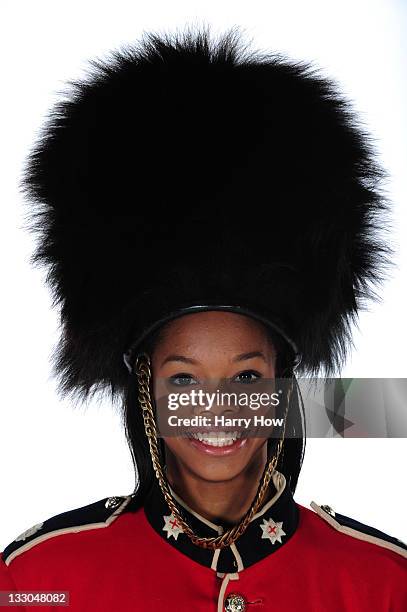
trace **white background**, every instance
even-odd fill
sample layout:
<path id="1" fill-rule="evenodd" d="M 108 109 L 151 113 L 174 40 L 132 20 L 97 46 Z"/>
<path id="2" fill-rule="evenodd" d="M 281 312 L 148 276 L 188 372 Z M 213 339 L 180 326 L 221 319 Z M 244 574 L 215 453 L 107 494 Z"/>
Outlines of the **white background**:
<path id="1" fill-rule="evenodd" d="M 72 0 L 68 2 L 3 0 L 1 12 L 1 161 L 1 303 L 0 522 L 0 550 L 26 528 L 53 515 L 112 495 L 129 494 L 134 488 L 134 476 L 118 412 L 106 403 L 75 408 L 55 395 L 55 382 L 50 377 L 50 354 L 57 337 L 57 314 L 51 310 L 48 291 L 43 284 L 43 272 L 31 269 L 28 260 L 33 245 L 31 237 L 22 231 L 22 208 L 17 183 L 23 160 L 47 111 L 65 80 L 80 76 L 86 68 L 86 60 L 136 40 L 144 31 L 181 29 L 187 23 L 210 24 L 215 34 L 233 25 L 241 26 L 254 47 L 282 52 L 294 59 L 312 60 L 330 76 L 336 78 L 375 137 L 381 159 L 392 175 L 388 190 L 394 205 L 392 241 L 397 250 L 397 266 L 381 292 L 382 302 L 361 315 L 359 327 L 354 333 L 355 348 L 342 375 L 356 377 L 406 377 L 407 256 L 406 251 L 407 224 L 406 205 L 406 94 L 404 77 L 406 66 L 406 5 L 402 0 L 280 1 L 157 1 L 141 2 Z M 309 440 L 295 500 L 308 507 L 311 500 L 333 506 L 337 510 L 407 541 L 405 481 L 406 440 L 400 439 Z"/>

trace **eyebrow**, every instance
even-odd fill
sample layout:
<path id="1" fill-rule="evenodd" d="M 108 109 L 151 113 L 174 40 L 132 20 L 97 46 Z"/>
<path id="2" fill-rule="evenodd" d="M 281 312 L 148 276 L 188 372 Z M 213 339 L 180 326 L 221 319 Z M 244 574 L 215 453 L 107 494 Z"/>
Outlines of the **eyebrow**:
<path id="1" fill-rule="evenodd" d="M 251 352 L 243 353 L 237 356 L 233 359 L 233 362 L 235 362 L 252 359 L 256 357 L 260 357 L 261 358 L 266 362 L 268 361 L 262 351 L 253 351 Z"/>
<path id="2" fill-rule="evenodd" d="M 165 358 L 161 365 L 161 367 L 168 362 L 173 361 L 181 362 L 190 364 L 194 365 L 198 365 L 199 362 L 191 358 L 188 358 L 184 356 L 173 354 L 175 355 L 170 355 Z"/>
<path id="3" fill-rule="evenodd" d="M 198 365 L 199 363 L 198 361 L 191 358 L 186 357 L 182 355 L 173 354 L 166 357 L 162 363 L 161 367 L 168 362 L 172 362 L 173 361 L 185 363 L 194 365 Z M 238 362 L 251 359 L 258 357 L 262 358 L 266 362 L 268 361 L 262 351 L 253 351 L 252 352 L 248 352 L 240 354 L 233 358 L 232 362 Z"/>

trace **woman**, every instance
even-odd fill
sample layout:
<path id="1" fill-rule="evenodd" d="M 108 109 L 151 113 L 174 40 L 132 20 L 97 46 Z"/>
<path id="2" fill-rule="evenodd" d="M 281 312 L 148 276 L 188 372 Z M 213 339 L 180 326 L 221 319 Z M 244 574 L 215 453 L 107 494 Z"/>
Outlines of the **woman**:
<path id="1" fill-rule="evenodd" d="M 304 451 L 305 431 L 297 374 L 335 374 L 343 364 L 350 341 L 350 327 L 364 299 L 373 297 L 372 283 L 381 279 L 389 253 L 377 230 L 384 225 L 388 205 L 379 189 L 383 172 L 374 157 L 370 141 L 335 85 L 308 65 L 247 50 L 233 29 L 214 42 L 206 31 L 170 36 L 147 35 L 143 41 L 103 62 L 95 62 L 89 79 L 78 82 L 50 114 L 45 129 L 29 157 L 23 183 L 31 209 L 30 224 L 40 237 L 34 261 L 48 266 L 48 280 L 61 311 L 61 337 L 55 361 L 61 392 L 84 399 L 101 390 L 123 401 L 125 426 L 137 473 L 137 488 L 132 495 L 108 498 L 49 519 L 23 533 L 2 552 L 3 589 L 69 592 L 69 604 L 74 611 L 159 610 L 401 611 L 407 608 L 407 547 L 397 539 L 313 502 L 311 511 L 293 500 Z M 268 428 L 243 422 L 251 410 L 240 403 L 240 393 L 252 397 L 256 390 L 270 391 L 267 415 L 274 419 Z M 217 386 L 237 393 L 226 406 Z M 173 430 L 169 415 L 184 417 Z M 192 421 L 193 417 L 210 417 L 210 421 Z M 231 420 L 217 425 L 216 416 Z"/>

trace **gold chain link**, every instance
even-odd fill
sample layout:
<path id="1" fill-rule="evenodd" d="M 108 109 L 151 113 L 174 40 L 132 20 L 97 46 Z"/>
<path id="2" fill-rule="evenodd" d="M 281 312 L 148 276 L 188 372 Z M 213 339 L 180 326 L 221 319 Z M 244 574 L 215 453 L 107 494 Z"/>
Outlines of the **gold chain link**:
<path id="1" fill-rule="evenodd" d="M 277 453 L 267 463 L 254 501 L 240 522 L 217 537 L 198 537 L 189 525 L 182 517 L 174 499 L 172 496 L 167 478 L 161 466 L 157 438 L 157 430 L 150 393 L 151 370 L 150 357 L 144 353 L 137 357 L 135 370 L 138 381 L 139 400 L 143 413 L 145 432 L 148 439 L 150 452 L 154 470 L 166 502 L 173 515 L 185 534 L 198 546 L 212 550 L 229 546 L 235 542 L 246 530 L 250 522 L 261 506 L 281 452 L 284 439 L 286 417 L 284 421 L 283 434 L 277 446 Z M 292 388 L 292 384 L 288 391 L 285 418 L 287 413 Z"/>

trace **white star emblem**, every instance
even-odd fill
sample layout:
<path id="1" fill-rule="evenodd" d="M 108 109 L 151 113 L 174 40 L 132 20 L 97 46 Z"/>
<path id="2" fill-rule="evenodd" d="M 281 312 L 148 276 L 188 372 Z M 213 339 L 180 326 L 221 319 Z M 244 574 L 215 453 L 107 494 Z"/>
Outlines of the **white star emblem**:
<path id="1" fill-rule="evenodd" d="M 269 539 L 273 545 L 276 541 L 282 543 L 281 536 L 286 535 L 282 528 L 283 522 L 274 522 L 272 518 L 268 519 L 270 520 L 263 519 L 263 524 L 260 526 L 263 532 L 262 539 Z"/>
<path id="2" fill-rule="evenodd" d="M 172 513 L 171 515 L 163 517 L 165 522 L 165 524 L 162 530 L 167 532 L 167 539 L 173 536 L 176 541 L 179 534 L 183 532 L 183 530 L 176 519 Z"/>
<path id="3" fill-rule="evenodd" d="M 28 529 L 17 537 L 14 541 L 22 541 L 34 534 L 42 528 L 43 524 L 42 522 L 41 522 Z"/>

